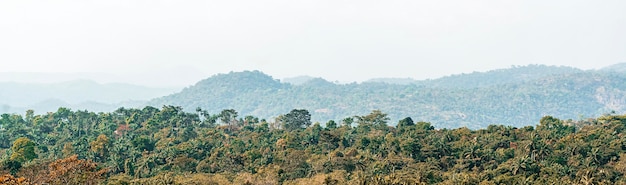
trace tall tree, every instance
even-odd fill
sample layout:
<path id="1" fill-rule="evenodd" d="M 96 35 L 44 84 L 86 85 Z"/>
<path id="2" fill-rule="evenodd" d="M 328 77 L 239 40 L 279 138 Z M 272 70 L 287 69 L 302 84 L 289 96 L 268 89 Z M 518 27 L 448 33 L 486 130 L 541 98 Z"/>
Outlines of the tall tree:
<path id="1" fill-rule="evenodd" d="M 308 110 L 302 109 L 294 109 L 282 117 L 282 122 L 285 129 L 290 131 L 299 129 L 307 127 L 311 125 L 311 116 Z"/>
<path id="2" fill-rule="evenodd" d="M 237 120 L 238 112 L 233 109 L 225 109 L 223 110 L 222 110 L 219 116 L 223 124 L 227 124 L 229 130 L 232 130 L 233 121 L 234 122 L 238 121 Z"/>
<path id="3" fill-rule="evenodd" d="M 415 125 L 415 124 L 411 117 L 407 117 L 399 121 L 398 125 L 397 126 L 398 128 L 407 126 L 411 126 Z"/>
<path id="4" fill-rule="evenodd" d="M 387 122 L 389 121 L 389 118 L 386 113 L 381 112 L 383 111 L 377 110 L 373 110 L 370 114 L 363 116 L 357 116 L 357 121 L 359 125 L 366 124 L 370 125 L 383 126 L 387 126 Z"/>
<path id="5" fill-rule="evenodd" d="M 93 141 L 90 143 L 91 151 L 97 154 L 100 158 L 100 159 L 104 160 L 106 159 L 108 155 L 109 145 L 110 145 L 109 140 L 107 136 L 103 134 L 100 134 L 95 141 Z"/>

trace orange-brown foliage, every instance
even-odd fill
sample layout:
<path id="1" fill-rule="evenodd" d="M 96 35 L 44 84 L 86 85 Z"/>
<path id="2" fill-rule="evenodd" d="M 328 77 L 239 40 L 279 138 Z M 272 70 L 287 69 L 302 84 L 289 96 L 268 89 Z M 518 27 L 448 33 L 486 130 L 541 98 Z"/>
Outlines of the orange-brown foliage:
<path id="1" fill-rule="evenodd" d="M 26 179 L 22 177 L 18 178 L 13 177 L 12 175 L 6 174 L 1 176 L 0 177 L 0 184 L 5 185 L 26 185 L 30 184 L 30 183 L 26 181 Z"/>
<path id="2" fill-rule="evenodd" d="M 103 179 L 103 175 L 109 170 L 105 169 L 98 170 L 95 162 L 84 160 L 79 160 L 76 154 L 67 158 L 58 160 L 53 162 L 49 166 L 49 172 L 50 184 L 97 184 Z"/>

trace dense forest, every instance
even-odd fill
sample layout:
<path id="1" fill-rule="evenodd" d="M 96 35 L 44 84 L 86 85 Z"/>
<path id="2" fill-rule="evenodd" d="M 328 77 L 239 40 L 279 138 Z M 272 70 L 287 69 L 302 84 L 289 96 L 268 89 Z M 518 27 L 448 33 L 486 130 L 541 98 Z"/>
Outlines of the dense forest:
<path id="1" fill-rule="evenodd" d="M 24 116 L 17 114 L 1 114 L 0 119 L 0 171 L 0 184 L 256 184 L 624 184 L 626 171 L 626 115 L 604 115 L 598 118 L 573 121 L 546 116 L 536 121 L 536 126 L 517 127 L 492 125 L 473 131 L 465 127 L 452 129 L 435 129 L 431 123 L 416 121 L 409 117 L 390 124 L 388 115 L 377 110 L 365 114 L 324 122 L 325 127 L 311 121 L 311 113 L 304 109 L 294 109 L 269 120 L 243 115 L 232 109 L 211 113 L 199 108 L 194 112 L 184 112 L 181 107 L 169 106 L 158 108 L 148 106 L 142 109 L 120 108 L 114 112 L 98 113 L 60 108 L 55 112 L 38 115 L 29 110 Z"/>
<path id="2" fill-rule="evenodd" d="M 304 77 L 288 80 L 296 84 L 284 83 L 258 71 L 234 72 L 216 75 L 201 81 L 195 85 L 184 89 L 178 93 L 152 100 L 148 105 L 156 107 L 167 105 L 181 106 L 186 111 L 192 111 L 199 107 L 214 113 L 225 109 L 234 108 L 244 115 L 256 115 L 260 117 L 271 118 L 295 108 L 307 109 L 311 111 L 313 121 L 338 120 L 351 115 L 363 115 L 372 110 L 381 110 L 389 114 L 393 124 L 408 115 L 416 119 L 431 122 L 436 128 L 450 128 L 467 127 L 471 129 L 485 128 L 492 123 L 520 127 L 532 125 L 547 114 L 564 119 L 572 119 L 579 120 L 613 112 L 626 115 L 626 77 L 619 66 L 598 70 L 584 71 L 576 68 L 538 65 L 528 65 L 483 72 L 455 75 L 431 80 L 411 81 L 404 79 L 381 79 L 360 83 L 338 84 L 319 78 L 310 78 Z"/>

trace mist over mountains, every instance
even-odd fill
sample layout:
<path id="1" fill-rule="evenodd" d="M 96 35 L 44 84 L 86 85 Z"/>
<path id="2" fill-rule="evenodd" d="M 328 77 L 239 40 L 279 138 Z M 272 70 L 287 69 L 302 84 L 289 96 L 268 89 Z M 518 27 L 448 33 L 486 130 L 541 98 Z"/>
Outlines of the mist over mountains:
<path id="1" fill-rule="evenodd" d="M 200 79 L 206 78 L 207 74 L 193 67 L 183 66 L 172 67 L 165 69 L 147 66 L 142 70 L 129 71 L 121 69 L 116 71 L 82 72 L 0 72 L 0 82 L 8 82 L 36 84 L 51 84 L 60 83 L 83 80 L 104 84 L 117 83 L 159 88 L 168 88 L 179 89 L 194 84 Z"/>
<path id="2" fill-rule="evenodd" d="M 74 109 L 87 110 L 98 112 L 101 111 L 111 111 L 121 107 L 141 107 L 148 100 L 175 92 L 175 88 L 156 88 L 120 83 L 109 83 L 105 84 L 99 83 L 89 80 L 76 80 L 56 83 L 28 83 L 6 82 L 0 82 L 0 84 L 3 88 L 0 92 L 0 112 L 23 113 L 25 110 L 32 109 L 39 113 L 43 113 L 51 111 L 55 111 L 60 107 L 66 107 Z"/>

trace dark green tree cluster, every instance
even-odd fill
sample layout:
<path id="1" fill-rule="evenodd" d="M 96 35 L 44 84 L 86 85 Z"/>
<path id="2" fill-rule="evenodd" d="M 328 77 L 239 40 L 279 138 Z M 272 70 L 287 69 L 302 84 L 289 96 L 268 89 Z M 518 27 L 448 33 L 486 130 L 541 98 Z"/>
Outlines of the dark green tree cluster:
<path id="1" fill-rule="evenodd" d="M 622 184 L 626 183 L 626 115 L 606 115 L 599 118 L 581 121 L 561 120 L 548 116 L 542 118 L 536 127 L 517 128 L 509 126 L 491 125 L 484 129 L 472 130 L 464 127 L 453 129 L 435 129 L 429 122 L 416 122 L 410 117 L 403 119 L 395 126 L 389 126 L 388 115 L 377 109 L 366 115 L 346 118 L 338 122 L 328 121 L 325 127 L 311 122 L 309 110 L 295 109 L 270 122 L 251 116 L 240 117 L 235 110 L 228 109 L 213 115 L 199 108 L 196 113 L 183 112 L 180 107 L 165 106 L 160 109 L 152 107 L 137 109 L 122 108 L 110 113 L 97 113 L 61 108 L 57 111 L 41 115 L 30 113 L 25 116 L 4 114 L 0 118 L 0 136 L 1 170 L 32 183 L 40 183 L 169 184 Z"/>

